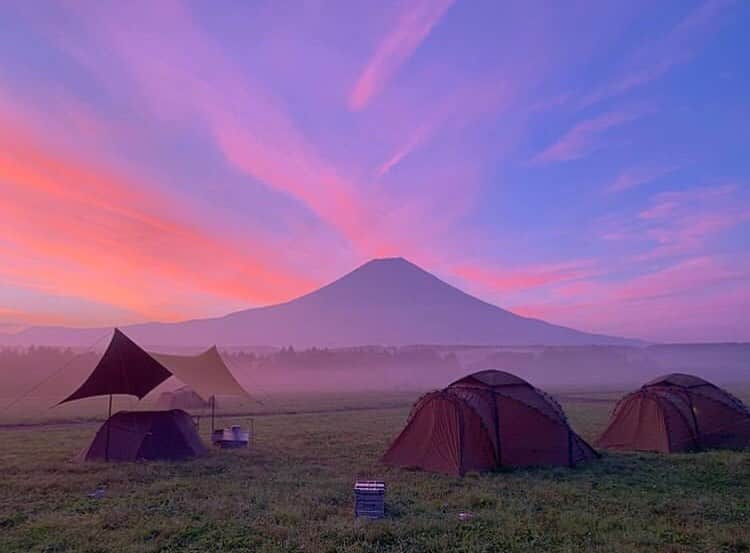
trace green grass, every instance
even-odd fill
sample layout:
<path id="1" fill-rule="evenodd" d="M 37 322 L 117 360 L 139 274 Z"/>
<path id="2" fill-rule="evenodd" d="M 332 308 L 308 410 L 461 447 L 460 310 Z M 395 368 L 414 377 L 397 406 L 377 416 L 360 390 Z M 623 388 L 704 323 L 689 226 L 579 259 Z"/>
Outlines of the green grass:
<path id="1" fill-rule="evenodd" d="M 256 439 L 250 451 L 214 451 L 203 459 L 181 463 L 75 464 L 69 460 L 90 440 L 98 425 L 91 423 L 0 429 L 0 551 L 177 552 L 247 551 L 354 552 L 397 551 L 505 552 L 524 551 L 750 551 L 750 452 L 715 451 L 689 455 L 611 454 L 573 470 L 562 468 L 504 471 L 458 479 L 425 473 L 387 469 L 377 462 L 390 440 L 401 430 L 414 394 L 268 400 L 263 410 L 330 411 L 305 414 L 256 416 Z M 366 522 L 353 518 L 352 482 L 359 476 L 386 479 L 387 519 Z M 595 437 L 605 424 L 612 404 L 579 399 L 563 402 L 574 427 L 587 439 Z M 102 484 L 107 494 L 99 501 L 86 495 Z M 458 512 L 473 512 L 471 520 L 459 521 Z"/>

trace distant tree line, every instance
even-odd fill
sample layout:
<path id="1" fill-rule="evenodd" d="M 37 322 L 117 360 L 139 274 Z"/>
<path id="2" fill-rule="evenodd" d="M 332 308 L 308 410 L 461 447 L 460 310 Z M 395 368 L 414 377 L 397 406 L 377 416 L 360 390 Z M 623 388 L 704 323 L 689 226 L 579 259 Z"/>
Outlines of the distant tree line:
<path id="1" fill-rule="evenodd" d="M 44 346 L 33 346 L 26 348 L 0 348 L 0 394 L 7 397 L 27 390 L 31 387 L 43 383 L 45 379 L 51 378 L 57 375 L 64 381 L 66 374 L 77 373 L 84 367 L 93 367 L 98 360 L 101 354 L 91 351 L 83 353 L 77 352 L 74 349 Z"/>
<path id="2" fill-rule="evenodd" d="M 460 364 L 454 353 L 450 352 L 444 355 L 432 348 L 405 348 L 367 347 L 342 349 L 312 348 L 298 351 L 290 346 L 268 355 L 261 355 L 243 352 L 228 353 L 222 352 L 232 366 L 256 369 L 290 369 L 301 370 L 334 369 L 361 370 L 402 367 L 411 369 L 420 368 L 436 370 L 458 368 Z"/>
<path id="3" fill-rule="evenodd" d="M 497 351 L 469 364 L 467 370 L 474 371 L 493 368 L 513 372 L 534 382 L 602 384 L 600 383 L 641 383 L 662 374 L 673 372 L 690 372 L 709 378 L 717 378 L 722 381 L 747 381 L 750 377 L 747 368 L 750 364 L 750 344 L 676 344 L 643 347 L 609 346 L 554 346 L 539 348 L 529 351 Z"/>

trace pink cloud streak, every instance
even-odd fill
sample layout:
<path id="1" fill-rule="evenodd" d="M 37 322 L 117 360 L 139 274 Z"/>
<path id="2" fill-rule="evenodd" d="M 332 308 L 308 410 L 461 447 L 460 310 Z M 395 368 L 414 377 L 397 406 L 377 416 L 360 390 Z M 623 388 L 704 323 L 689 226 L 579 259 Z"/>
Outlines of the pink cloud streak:
<path id="1" fill-rule="evenodd" d="M 734 4 L 736 0 L 706 0 L 687 15 L 666 34 L 662 38 L 635 51 L 626 65 L 613 79 L 599 87 L 582 99 L 580 107 L 586 107 L 626 93 L 634 89 L 645 85 L 661 77 L 674 67 L 685 62 L 694 56 L 700 42 L 717 29 L 728 8 Z"/>
<path id="2" fill-rule="evenodd" d="M 626 191 L 635 188 L 653 181 L 672 173 L 679 168 L 675 164 L 668 166 L 650 166 L 630 168 L 620 173 L 612 183 L 605 188 L 607 192 L 613 193 Z"/>
<path id="3" fill-rule="evenodd" d="M 563 263 L 536 265 L 519 268 L 493 268 L 482 265 L 458 265 L 453 268 L 453 272 L 456 276 L 480 285 L 489 291 L 505 293 L 524 290 L 591 277 L 596 272 L 591 261 L 571 261 Z"/>
<path id="4" fill-rule="evenodd" d="M 419 123 L 408 134 L 407 138 L 385 162 L 379 166 L 375 174 L 381 178 L 414 152 L 424 147 L 436 138 L 437 133 L 443 132 L 452 136 L 456 136 L 471 124 L 506 110 L 514 98 L 515 88 L 496 75 L 491 75 L 460 87 L 454 92 L 448 94 L 436 101 Z"/>
<path id="5" fill-rule="evenodd" d="M 569 130 L 559 139 L 536 156 L 531 162 L 539 164 L 571 161 L 585 157 L 602 147 L 596 142 L 600 135 L 614 128 L 633 121 L 642 115 L 642 111 L 615 111 L 607 112 L 593 118 L 578 123 Z"/>
<path id="6" fill-rule="evenodd" d="M 387 82 L 428 36 L 434 27 L 443 17 L 455 0 L 410 0 L 405 3 L 394 27 L 379 45 L 357 80 L 350 93 L 348 103 L 351 110 L 361 110 L 384 88 Z"/>
<path id="7" fill-rule="evenodd" d="M 415 257 L 426 253 L 416 236 L 431 235 L 451 221 L 447 214 L 456 210 L 447 205 L 440 220 L 435 219 L 429 207 L 447 198 L 454 198 L 453 205 L 467 205 L 466 191 L 472 188 L 466 177 L 472 172 L 459 163 L 455 167 L 430 169 L 419 176 L 422 180 L 435 183 L 429 195 L 406 192 L 397 188 L 374 190 L 350 174 L 345 167 L 326 158 L 295 123 L 283 104 L 234 64 L 217 46 L 209 35 L 195 25 L 188 12 L 178 3 L 160 3 L 158 11 L 150 10 L 147 19 L 127 8 L 115 18 L 80 12 L 81 16 L 104 45 L 114 50 L 128 68 L 146 105 L 160 119 L 178 125 L 200 125 L 205 127 L 228 165 L 268 187 L 297 201 L 347 240 L 359 259 L 391 251 Z M 491 94 L 486 93 L 475 104 L 483 106 L 497 93 L 494 88 Z M 179 46 L 180 41 L 188 41 L 191 46 L 189 53 Z M 97 74 L 106 73 L 107 67 L 91 67 Z M 150 42 L 151 32 L 161 38 L 157 43 Z M 428 8 L 420 4 L 420 13 Z M 195 71 L 196 66 L 203 68 L 201 73 Z"/>
<path id="8" fill-rule="evenodd" d="M 689 258 L 661 269 L 619 281 L 602 282 L 593 280 L 585 280 L 563 285 L 551 301 L 515 306 L 514 311 L 527 316 L 537 317 L 600 332 L 614 332 L 656 340 L 694 339 L 709 340 L 717 338 L 747 340 L 746 327 L 740 321 L 746 321 L 750 295 L 750 265 L 747 258 L 729 258 L 718 255 Z"/>

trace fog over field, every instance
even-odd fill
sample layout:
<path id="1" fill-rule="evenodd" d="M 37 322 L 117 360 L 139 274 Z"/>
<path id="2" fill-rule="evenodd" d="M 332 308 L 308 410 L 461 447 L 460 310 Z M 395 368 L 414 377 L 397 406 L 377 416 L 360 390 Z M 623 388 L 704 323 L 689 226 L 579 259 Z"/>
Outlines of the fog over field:
<path id="1" fill-rule="evenodd" d="M 633 387 L 667 372 L 691 372 L 719 382 L 742 382 L 750 380 L 750 344 L 649 344 L 631 339 L 589 334 L 522 317 L 463 293 L 402 258 L 373 260 L 317 291 L 287 303 L 234 313 L 221 318 L 170 324 L 153 324 L 124 327 L 125 333 L 152 352 L 195 353 L 217 343 L 229 367 L 249 391 L 291 391 L 424 390 L 440 388 L 468 372 L 492 368 L 513 372 L 539 386 L 568 387 Z M 24 391 L 38 385 L 37 393 L 75 387 L 95 364 L 112 333 L 108 328 L 87 329 L 35 327 L 3 338 L 7 345 L 0 361 L 0 380 L 7 393 Z"/>
<path id="2" fill-rule="evenodd" d="M 629 390 L 668 372 L 685 372 L 701 376 L 718 384 L 741 385 L 750 382 L 750 344 L 681 344 L 638 347 L 615 346 L 543 347 L 481 347 L 419 346 L 330 349 L 255 348 L 220 350 L 226 364 L 252 396 L 261 397 L 265 394 L 376 391 L 424 391 L 441 388 L 467 373 L 492 368 L 514 373 L 540 387 L 561 391 L 593 389 Z M 27 395 L 41 399 L 43 408 L 51 405 L 80 384 L 94 367 L 101 356 L 101 351 L 81 352 L 53 347 L 11 348 L 0 349 L 0 387 L 3 405 Z M 151 397 L 163 390 L 176 388 L 181 384 L 173 378 L 160 386 Z M 175 349 L 153 349 L 167 353 Z"/>

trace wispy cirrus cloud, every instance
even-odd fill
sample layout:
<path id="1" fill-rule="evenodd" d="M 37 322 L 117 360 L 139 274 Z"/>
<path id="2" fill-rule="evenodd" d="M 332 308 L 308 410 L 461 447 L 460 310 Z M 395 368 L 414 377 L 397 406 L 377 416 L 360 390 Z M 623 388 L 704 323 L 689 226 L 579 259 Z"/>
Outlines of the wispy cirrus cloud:
<path id="1" fill-rule="evenodd" d="M 111 49 L 132 75 L 143 100 L 155 116 L 165 122 L 180 125 L 193 125 L 197 122 L 207 128 L 215 146 L 229 165 L 269 187 L 296 200 L 338 231 L 358 248 L 364 249 L 368 216 L 362 207 L 366 203 L 360 198 L 356 185 L 322 156 L 290 117 L 281 103 L 242 71 L 193 20 L 189 13 L 180 2 L 164 2 L 157 8 L 142 9 L 146 4 L 123 7 L 117 14 L 78 12 L 92 34 L 107 48 Z M 95 63 L 89 69 L 107 79 L 108 68 Z M 186 43 L 192 45 L 188 51 L 181 46 Z M 133 25 L 121 25 L 121 21 L 130 21 Z M 158 43 L 149 38 L 159 35 Z"/>
<path id="2" fill-rule="evenodd" d="M 405 140 L 387 160 L 378 167 L 376 175 L 381 178 L 414 152 L 426 146 L 432 141 L 446 134 L 452 137 L 458 135 L 472 124 L 499 113 L 508 107 L 513 100 L 515 92 L 514 86 L 508 83 L 498 75 L 492 75 L 479 78 L 464 85 L 438 99 L 427 111 L 427 115 L 410 131 Z"/>
<path id="3" fill-rule="evenodd" d="M 631 167 L 621 172 L 609 185 L 605 187 L 605 192 L 614 193 L 622 192 L 633 189 L 661 178 L 674 172 L 679 169 L 679 165 L 644 165 L 646 166 Z"/>
<path id="4" fill-rule="evenodd" d="M 404 4 L 395 24 L 388 34 L 382 39 L 375 52 L 359 76 L 349 95 L 348 104 L 353 111 L 363 109 L 385 86 L 387 82 L 411 56 L 449 9 L 455 0 L 408 0 Z"/>
<path id="5" fill-rule="evenodd" d="M 585 2 L 575 7 L 518 2 L 452 3 L 446 0 L 390 3 L 390 30 L 367 35 L 384 23 L 381 4 L 323 8 L 315 1 L 301 10 L 277 10 L 254 3 L 239 3 L 231 18 L 213 18 L 196 2 L 136 0 L 92 8 L 69 2 L 42 9 L 0 6 L 0 16 L 17 26 L 12 51 L 0 52 L 2 80 L 22 99 L 6 111 L 22 123 L 8 126 L 0 116 L 0 260 L 0 319 L 23 322 L 12 309 L 21 305 L 55 322 L 43 301 L 67 293 L 79 303 L 61 309 L 80 321 L 164 319 L 205 316 L 294 296 L 374 255 L 403 255 L 480 296 L 507 306 L 551 303 L 546 312 L 552 320 L 617 334 L 638 326 L 641 306 L 677 309 L 681 297 L 659 300 L 655 280 L 634 280 L 663 270 L 665 282 L 699 270 L 718 275 L 732 254 L 745 250 L 741 226 L 748 223 L 744 167 L 738 148 L 746 134 L 735 76 L 684 92 L 686 85 L 718 74 L 739 75 L 740 54 L 697 56 L 719 26 L 733 45 L 743 40 L 739 23 L 725 25 L 732 2 L 699 2 L 686 18 L 683 6 L 633 6 Z M 646 112 L 618 99 L 661 78 L 660 86 L 647 89 L 653 106 L 685 108 L 678 116 L 638 120 Z M 701 175 L 720 175 L 743 183 L 720 191 L 687 192 Z M 561 184 L 591 182 L 593 176 L 610 175 L 599 191 L 581 187 L 581 196 L 569 203 Z M 575 160 L 560 171 L 536 171 L 519 150 L 543 136 L 531 154 L 539 165 Z M 654 142 L 661 139 L 681 162 L 677 180 L 664 152 L 654 157 Z M 659 28 L 663 38 L 643 44 L 643 30 Z M 625 311 L 611 326 L 601 311 Z M 592 229 L 610 209 L 617 209 L 609 224 Z M 16 289 L 39 295 L 15 302 Z M 98 304 L 86 313 L 83 300 Z M 670 71 L 690 62 L 690 71 Z"/>
<path id="6" fill-rule="evenodd" d="M 447 215 L 437 222 L 428 209 L 441 197 L 452 197 L 454 188 L 447 181 L 461 178 L 464 192 L 470 189 L 466 177 L 471 171 L 463 167 L 441 168 L 443 175 L 430 168 L 419 175 L 423 180 L 442 184 L 433 187 L 430 195 L 406 192 L 394 187 L 387 191 L 381 188 L 374 193 L 361 180 L 350 175 L 345 164 L 327 158 L 292 118 L 285 105 L 239 68 L 217 45 L 211 36 L 198 26 L 183 5 L 176 3 L 160 3 L 158 9 L 141 10 L 124 7 L 115 15 L 76 12 L 105 48 L 111 49 L 135 79 L 137 89 L 153 115 L 169 124 L 198 125 L 207 130 L 213 143 L 228 165 L 268 187 L 295 200 L 342 236 L 352 246 L 357 258 L 397 251 L 416 257 L 425 252 L 412 239 L 415 235 L 430 234 L 450 220 Z M 106 73 L 108 68 L 96 64 L 88 66 L 95 74 Z M 180 46 L 185 41 L 191 45 L 189 52 Z M 160 36 L 157 44 L 149 41 L 154 35 Z M 427 10 L 421 3 L 419 10 Z"/>
<path id="7" fill-rule="evenodd" d="M 735 0 L 705 0 L 696 8 L 691 11 L 661 38 L 634 51 L 617 73 L 610 79 L 582 98 L 579 103 L 579 107 L 586 107 L 626 93 L 634 89 L 645 85 L 663 76 L 674 67 L 687 61 L 695 55 L 700 45 L 719 28 L 731 7 L 735 4 Z"/>
<path id="8" fill-rule="evenodd" d="M 387 173 L 413 152 L 425 144 L 434 133 L 438 122 L 431 120 L 421 124 L 414 129 L 407 139 L 385 162 L 380 165 L 376 171 L 376 176 L 381 177 Z"/>
<path id="9" fill-rule="evenodd" d="M 731 184 L 719 186 L 698 188 L 682 191 L 660 193 L 653 197 L 650 205 L 638 214 L 638 218 L 646 222 L 643 233 L 655 244 L 654 248 L 640 256 L 644 260 L 669 256 L 692 255 L 708 250 L 712 240 L 723 232 L 750 221 L 750 208 L 737 197 L 737 188 Z"/>
<path id="10" fill-rule="evenodd" d="M 710 254 L 715 242 L 722 234 L 750 221 L 750 207 L 739 186 L 732 184 L 702 186 L 653 194 L 644 205 L 632 213 L 622 213 L 604 220 L 598 234 L 602 240 L 630 246 L 629 259 L 634 262 L 650 261 L 666 258 L 692 257 Z"/>
<path id="11" fill-rule="evenodd" d="M 531 163 L 540 164 L 571 161 L 585 157 L 602 148 L 601 138 L 606 132 L 635 120 L 644 115 L 645 111 L 641 109 L 631 109 L 629 110 L 618 110 L 606 112 L 592 118 L 579 122 L 562 135 L 559 139 L 534 157 Z"/>
<path id="12" fill-rule="evenodd" d="M 562 323 L 603 332 L 617 332 L 646 339 L 671 341 L 742 340 L 748 340 L 746 319 L 750 301 L 750 259 L 715 255 L 688 257 L 659 269 L 644 272 L 619 280 L 583 280 L 563 284 L 549 301 L 516 306 L 514 310 L 524 315 L 560 321 Z"/>
<path id="13" fill-rule="evenodd" d="M 484 264 L 465 264 L 454 267 L 452 272 L 458 277 L 479 285 L 489 291 L 504 293 L 514 292 L 569 282 L 593 276 L 599 272 L 592 260 L 573 260 L 560 263 L 529 265 L 524 267 L 489 267 Z"/>
<path id="14" fill-rule="evenodd" d="M 749 339 L 744 325 L 738 323 L 744 319 L 750 296 L 750 258 L 730 242 L 722 248 L 722 240 L 730 234 L 740 232 L 743 225 L 750 225 L 750 209 L 743 186 L 735 184 L 718 184 L 655 193 L 641 206 L 631 212 L 605 218 L 599 237 L 608 243 L 606 258 L 595 258 L 595 266 L 603 270 L 581 278 L 553 282 L 544 299 L 536 294 L 537 301 L 527 299 L 512 306 L 520 313 L 606 333 L 616 332 L 657 340 Z"/>

